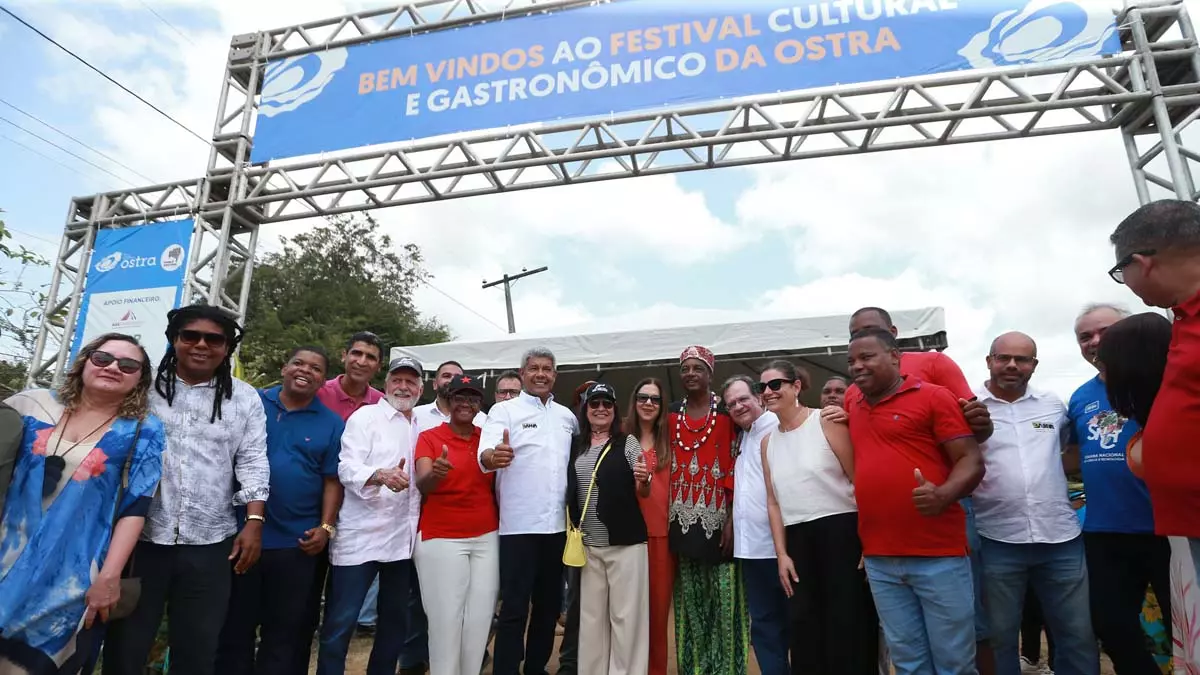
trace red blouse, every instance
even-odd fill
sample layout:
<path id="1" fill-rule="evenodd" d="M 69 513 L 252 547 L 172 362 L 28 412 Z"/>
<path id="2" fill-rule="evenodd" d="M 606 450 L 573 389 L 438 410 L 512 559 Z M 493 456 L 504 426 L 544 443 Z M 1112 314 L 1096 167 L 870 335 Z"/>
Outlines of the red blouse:
<path id="1" fill-rule="evenodd" d="M 724 558 L 719 549 L 720 535 L 731 507 L 734 484 L 733 470 L 736 453 L 737 427 L 721 404 L 715 412 L 715 420 L 686 418 L 686 402 L 674 404 L 668 419 L 672 456 L 669 513 L 669 532 L 672 550 L 680 556 L 719 562 Z M 698 448 L 693 446 L 703 439 Z"/>

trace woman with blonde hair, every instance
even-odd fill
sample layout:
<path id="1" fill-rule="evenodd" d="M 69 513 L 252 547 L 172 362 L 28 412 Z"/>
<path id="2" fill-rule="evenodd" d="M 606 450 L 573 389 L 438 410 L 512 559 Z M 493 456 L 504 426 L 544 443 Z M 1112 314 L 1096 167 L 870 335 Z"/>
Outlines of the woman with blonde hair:
<path id="1" fill-rule="evenodd" d="M 103 625 L 135 601 L 132 584 L 123 599 L 121 577 L 140 532 L 160 475 L 165 436 L 161 422 L 147 411 L 152 369 L 145 351 L 132 336 L 112 333 L 103 335 L 83 346 L 57 393 L 40 389 L 19 393 L 5 401 L 22 415 L 23 439 L 0 520 L 0 631 L 0 673 L 76 673 L 90 665 L 98 651 Z"/>

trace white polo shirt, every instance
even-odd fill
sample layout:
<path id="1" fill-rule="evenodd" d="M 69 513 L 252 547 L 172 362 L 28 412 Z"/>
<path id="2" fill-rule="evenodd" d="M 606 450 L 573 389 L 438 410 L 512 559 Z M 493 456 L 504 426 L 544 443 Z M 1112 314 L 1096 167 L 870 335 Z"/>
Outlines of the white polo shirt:
<path id="1" fill-rule="evenodd" d="M 572 438 L 578 433 L 578 421 L 568 408 L 554 402 L 552 396 L 545 403 L 523 391 L 518 397 L 493 405 L 483 426 L 479 450 L 480 459 L 486 449 L 492 449 L 501 442 L 505 430 L 509 431 L 509 443 L 513 449 L 513 461 L 508 467 L 496 471 L 496 490 L 500 519 L 499 535 L 532 534 L 551 534 L 565 531 L 565 510 L 567 475 Z"/>
<path id="2" fill-rule="evenodd" d="M 735 480 L 733 499 L 734 543 L 734 557 L 740 559 L 774 559 L 776 555 L 768 516 L 766 487 L 761 456 L 761 441 L 779 424 L 777 416 L 771 412 L 764 412 L 752 425 L 750 431 L 740 431 L 739 455 L 735 462 L 734 476 Z"/>
<path id="3" fill-rule="evenodd" d="M 442 424 L 450 421 L 450 415 L 441 413 L 436 401 L 413 408 L 413 415 L 416 421 L 418 428 L 418 433 L 438 427 Z M 488 416 L 481 411 L 474 417 L 473 424 L 481 429 Z"/>
<path id="4" fill-rule="evenodd" d="M 403 458 L 406 472 L 413 476 L 414 453 L 418 432 L 415 414 L 409 419 L 399 412 L 385 398 L 376 403 L 360 408 L 347 419 L 339 457 L 339 479 L 345 487 L 345 498 L 338 517 L 337 534 L 330 543 L 331 565 L 349 566 L 372 562 L 388 562 L 410 559 L 413 552 L 420 510 L 421 497 L 413 478 L 408 488 L 397 493 L 378 485 L 367 486 L 366 482 L 376 470 L 396 467 Z"/>
<path id="5" fill-rule="evenodd" d="M 981 448 L 986 470 L 984 478 L 973 494 L 976 523 L 980 535 L 999 542 L 1018 544 L 1041 543 L 1060 543 L 1072 540 L 1081 533 L 1079 520 L 1068 499 L 1066 478 L 1062 467 L 1061 438 L 1067 424 L 1065 405 L 1056 395 L 1029 387 L 1024 396 L 1011 403 L 997 398 L 984 385 L 975 391 L 977 398 L 989 408 L 995 432 Z"/>

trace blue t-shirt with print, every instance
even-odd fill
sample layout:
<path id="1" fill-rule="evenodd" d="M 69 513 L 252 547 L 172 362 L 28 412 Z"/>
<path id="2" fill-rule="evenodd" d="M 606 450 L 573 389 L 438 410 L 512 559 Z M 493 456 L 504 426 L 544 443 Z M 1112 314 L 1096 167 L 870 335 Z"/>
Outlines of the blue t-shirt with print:
<path id="1" fill-rule="evenodd" d="M 1149 494 L 1144 482 L 1133 475 L 1126 462 L 1126 447 L 1139 428 L 1135 421 L 1125 419 L 1111 409 L 1104 384 L 1097 376 L 1077 389 L 1068 404 L 1069 442 L 1080 447 L 1082 477 L 1086 493 L 1087 516 L 1083 523 L 1083 531 L 1123 533 L 1154 533 L 1154 523 Z"/>

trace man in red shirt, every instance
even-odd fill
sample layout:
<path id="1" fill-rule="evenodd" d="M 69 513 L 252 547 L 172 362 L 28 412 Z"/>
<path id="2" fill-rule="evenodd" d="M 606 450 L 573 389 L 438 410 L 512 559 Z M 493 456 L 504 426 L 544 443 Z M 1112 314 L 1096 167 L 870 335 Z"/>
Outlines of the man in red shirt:
<path id="1" fill-rule="evenodd" d="M 1173 309 L 1174 323 L 1163 379 L 1142 436 L 1142 455 L 1145 481 L 1151 497 L 1156 534 L 1188 537 L 1194 562 L 1200 577 L 1200 453 L 1195 449 L 1200 432 L 1200 205 L 1189 201 L 1161 200 L 1141 207 L 1122 221 L 1111 236 L 1117 262 L 1108 272 L 1114 281 L 1125 284 L 1149 305 Z"/>
<path id="2" fill-rule="evenodd" d="M 856 387 L 845 399 L 855 456 L 855 485 L 866 570 L 896 673 L 976 673 L 974 590 L 967 548 L 965 515 L 958 501 L 976 488 L 984 473 L 979 447 L 962 413 L 957 397 L 944 388 L 901 373 L 901 355 L 895 337 L 889 331 L 873 328 L 854 334 L 849 347 L 849 368 Z"/>
<path id="3" fill-rule="evenodd" d="M 994 431 L 988 407 L 979 402 L 961 370 L 951 358 L 940 352 L 905 352 L 900 355 L 900 375 L 916 377 L 922 381 L 943 387 L 955 396 L 978 443 L 986 442 Z M 987 619 L 981 571 L 982 561 L 979 554 L 981 543 L 975 524 L 972 501 L 967 495 L 960 504 L 966 514 L 966 530 L 972 565 L 971 569 L 975 594 L 975 614 L 977 666 L 980 675 L 992 675 L 995 671 L 995 662 L 990 643 L 990 629 Z M 884 330 L 896 338 L 899 332 L 887 310 L 876 307 L 864 307 L 853 313 L 849 326 L 851 335 L 869 329 Z M 857 387 L 852 383 L 845 394 L 847 402 L 858 393 Z"/>

